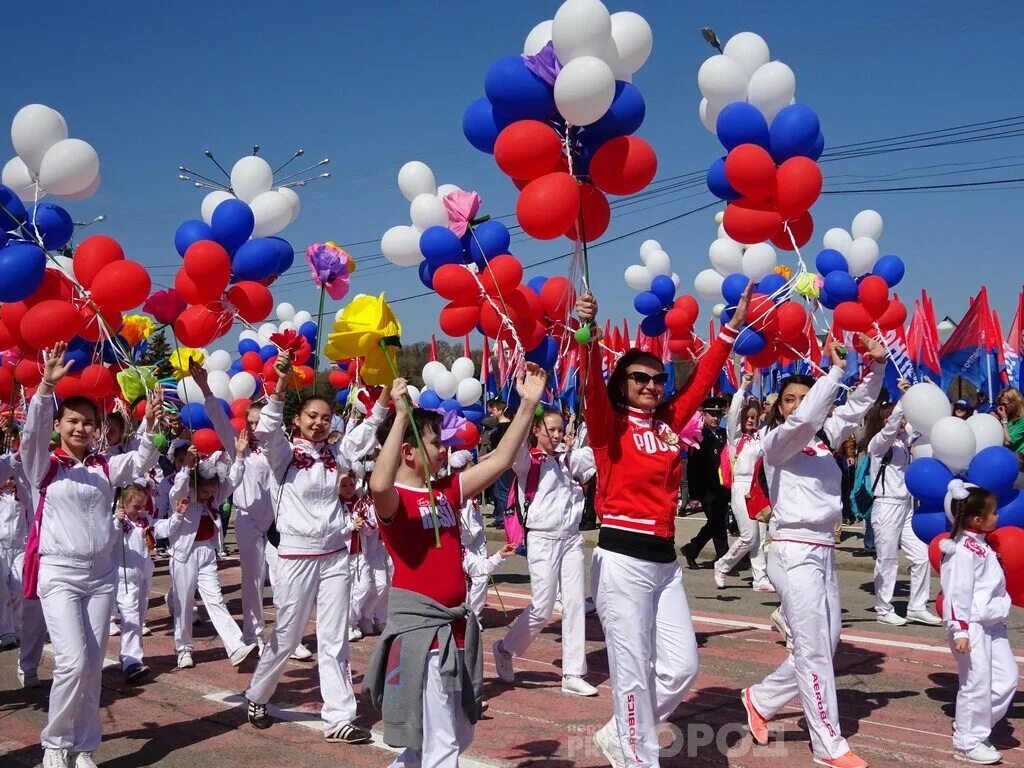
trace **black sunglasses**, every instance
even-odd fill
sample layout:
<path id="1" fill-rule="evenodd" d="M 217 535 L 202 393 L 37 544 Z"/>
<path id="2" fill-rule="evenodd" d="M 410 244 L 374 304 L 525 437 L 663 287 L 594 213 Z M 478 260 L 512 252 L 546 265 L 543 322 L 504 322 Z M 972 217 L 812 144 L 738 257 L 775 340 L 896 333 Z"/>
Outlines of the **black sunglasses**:
<path id="1" fill-rule="evenodd" d="M 664 386 L 667 382 L 668 378 L 668 374 L 664 372 L 656 374 L 652 376 L 646 373 L 638 371 L 626 373 L 626 377 L 634 381 L 637 385 L 642 387 L 652 383 L 657 386 Z"/>

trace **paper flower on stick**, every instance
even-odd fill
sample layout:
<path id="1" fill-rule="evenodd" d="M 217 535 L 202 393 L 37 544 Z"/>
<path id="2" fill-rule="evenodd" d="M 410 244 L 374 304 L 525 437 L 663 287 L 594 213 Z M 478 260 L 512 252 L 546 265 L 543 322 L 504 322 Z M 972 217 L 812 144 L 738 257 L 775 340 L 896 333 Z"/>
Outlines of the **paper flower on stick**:
<path id="1" fill-rule="evenodd" d="M 293 365 L 302 365 L 308 361 L 312 353 L 308 340 L 296 331 L 291 329 L 269 335 L 269 341 L 276 346 L 283 352 L 289 352 Z"/>
<path id="2" fill-rule="evenodd" d="M 434 410 L 442 416 L 441 433 L 440 435 L 442 443 L 447 447 L 451 447 L 459 443 L 459 432 L 467 422 L 467 420 L 453 411 L 449 411 L 441 409 Z"/>
<path id="3" fill-rule="evenodd" d="M 199 350 L 187 347 L 181 347 L 174 352 L 169 356 L 168 361 L 172 369 L 177 380 L 181 380 L 189 376 L 189 364 L 191 360 L 195 360 L 201 367 L 205 361 L 205 355 Z"/>
<path id="4" fill-rule="evenodd" d="M 390 383 L 393 379 L 385 346 L 400 346 L 401 326 L 382 294 L 377 297 L 362 295 L 358 296 L 344 308 L 328 336 L 328 343 L 325 351 L 329 359 L 336 360 L 364 357 L 364 361 L 360 368 L 360 377 L 367 385 L 380 385 Z"/>
<path id="5" fill-rule="evenodd" d="M 178 295 L 174 289 L 157 291 L 149 297 L 143 306 L 143 310 L 153 316 L 160 325 L 172 324 L 186 308 L 187 304 Z"/>
<path id="6" fill-rule="evenodd" d="M 135 403 L 148 397 L 148 393 L 153 391 L 160 385 L 155 373 L 155 366 L 144 366 L 142 367 L 125 369 L 117 373 L 116 378 L 124 398 L 129 403 Z"/>
<path id="7" fill-rule="evenodd" d="M 350 274 L 354 269 L 354 260 L 347 252 L 329 240 L 326 244 L 316 243 L 307 248 L 306 259 L 310 266 L 312 278 L 317 287 L 325 290 L 332 300 L 341 300 L 348 293 L 350 286 Z"/>
<path id="8" fill-rule="evenodd" d="M 134 347 L 143 341 L 148 339 L 155 329 L 155 325 L 151 319 L 143 315 L 126 315 L 123 320 L 123 325 L 119 333 L 123 337 L 130 347 Z"/>

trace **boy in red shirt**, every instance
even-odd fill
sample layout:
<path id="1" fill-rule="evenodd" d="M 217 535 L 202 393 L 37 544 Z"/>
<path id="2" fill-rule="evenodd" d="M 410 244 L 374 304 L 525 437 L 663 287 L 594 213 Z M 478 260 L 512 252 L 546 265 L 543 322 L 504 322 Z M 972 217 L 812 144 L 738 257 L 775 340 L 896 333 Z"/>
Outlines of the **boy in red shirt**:
<path id="1" fill-rule="evenodd" d="M 482 698 L 482 659 L 479 622 L 468 605 L 458 513 L 465 499 L 479 494 L 511 466 L 517 450 L 524 440 L 545 387 L 546 375 L 532 363 L 517 381 L 522 404 L 498 446 L 483 463 L 432 484 L 441 545 L 436 545 L 429 493 L 424 480 L 424 469 L 434 477 L 445 464 L 446 450 L 441 441 L 440 414 L 416 408 L 412 416 L 424 444 L 426 467 L 417 446 L 407 408 L 402 403 L 380 430 L 382 446 L 369 483 L 383 539 L 394 565 L 387 626 L 370 662 L 364 681 L 364 691 L 384 717 L 384 743 L 407 748 L 391 765 L 395 768 L 424 764 L 456 768 L 460 753 L 470 745 Z M 396 378 L 391 393 L 396 404 L 406 396 L 407 382 Z"/>

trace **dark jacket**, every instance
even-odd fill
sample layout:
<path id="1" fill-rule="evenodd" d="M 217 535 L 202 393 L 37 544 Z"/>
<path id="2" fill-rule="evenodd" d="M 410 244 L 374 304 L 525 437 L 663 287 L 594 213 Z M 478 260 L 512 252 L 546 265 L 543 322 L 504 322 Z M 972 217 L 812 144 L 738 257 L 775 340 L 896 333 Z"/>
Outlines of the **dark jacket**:
<path id="1" fill-rule="evenodd" d="M 690 498 L 701 500 L 723 492 L 719 475 L 721 454 L 727 443 L 726 431 L 722 428 L 712 429 L 705 425 L 701 442 L 699 448 L 691 452 L 687 464 L 687 479 Z"/>

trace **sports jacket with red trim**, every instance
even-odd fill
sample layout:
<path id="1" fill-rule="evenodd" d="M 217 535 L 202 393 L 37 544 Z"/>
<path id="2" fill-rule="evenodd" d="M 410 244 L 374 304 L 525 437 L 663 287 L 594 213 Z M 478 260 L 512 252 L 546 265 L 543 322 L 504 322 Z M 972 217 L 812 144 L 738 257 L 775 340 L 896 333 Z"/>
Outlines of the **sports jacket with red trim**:
<path id="1" fill-rule="evenodd" d="M 995 553 L 987 543 L 984 533 L 968 529 L 954 540 L 944 539 L 939 546 L 944 554 L 940 567 L 940 577 L 944 599 L 942 613 L 946 628 L 954 639 L 969 637 L 968 624 L 996 625 L 1005 623 L 1009 614 L 1011 602 L 1006 589 L 1005 575 Z"/>

